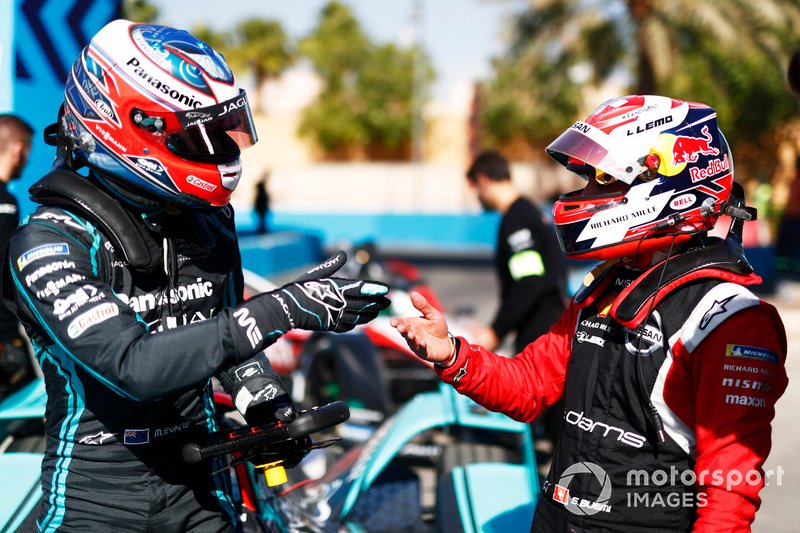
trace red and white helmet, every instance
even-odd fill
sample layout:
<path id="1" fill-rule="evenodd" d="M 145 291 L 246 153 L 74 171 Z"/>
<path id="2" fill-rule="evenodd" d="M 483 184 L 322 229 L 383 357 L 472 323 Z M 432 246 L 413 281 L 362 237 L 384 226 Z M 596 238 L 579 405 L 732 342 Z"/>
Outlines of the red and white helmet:
<path id="1" fill-rule="evenodd" d="M 74 63 L 67 81 L 59 141 L 70 153 L 73 160 L 96 171 L 99 175 L 147 199 L 200 208 L 226 206 L 241 176 L 240 149 L 253 145 L 257 139 L 246 94 L 237 85 L 230 69 L 220 54 L 186 31 L 167 27 L 117 20 L 108 24 L 95 35 Z"/>
<path id="2" fill-rule="evenodd" d="M 584 197 L 582 189 L 564 195 L 553 205 L 554 222 L 561 246 L 568 257 L 579 259 L 603 259 L 638 256 L 667 247 L 673 242 L 686 241 L 692 234 L 712 228 L 718 219 L 720 205 L 730 197 L 733 180 L 733 158 L 726 140 L 717 126 L 716 112 L 708 106 L 659 96 L 621 96 L 603 103 L 584 121 L 576 122 L 546 148 L 547 153 L 567 168 L 601 184 L 623 182 L 627 187 L 608 187 L 615 192 Z"/>

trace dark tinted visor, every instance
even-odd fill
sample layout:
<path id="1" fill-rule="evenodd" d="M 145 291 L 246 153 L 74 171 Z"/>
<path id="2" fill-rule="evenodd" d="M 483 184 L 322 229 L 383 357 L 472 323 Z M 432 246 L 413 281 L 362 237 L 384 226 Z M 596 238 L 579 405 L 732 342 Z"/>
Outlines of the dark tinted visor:
<path id="1" fill-rule="evenodd" d="M 239 96 L 222 103 L 203 108 L 177 112 L 175 114 L 182 129 L 166 133 L 166 145 L 175 154 L 185 159 L 211 163 L 225 163 L 234 161 L 239 158 L 240 150 L 256 143 L 257 137 L 245 91 L 240 91 Z"/>

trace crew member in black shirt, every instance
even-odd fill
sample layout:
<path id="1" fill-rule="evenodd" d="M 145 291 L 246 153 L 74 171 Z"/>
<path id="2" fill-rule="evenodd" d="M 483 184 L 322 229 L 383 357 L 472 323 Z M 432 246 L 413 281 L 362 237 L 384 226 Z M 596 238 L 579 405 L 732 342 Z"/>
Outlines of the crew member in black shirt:
<path id="1" fill-rule="evenodd" d="M 11 234 L 19 222 L 19 211 L 17 199 L 8 191 L 9 182 L 20 177 L 27 163 L 32 144 L 33 129 L 28 123 L 15 114 L 0 114 L 0 250 L 4 250 Z M 0 301 L 0 399 L 32 379 L 34 375 L 33 362 L 28 350 L 28 345 L 21 334 L 17 317 Z"/>
<path id="2" fill-rule="evenodd" d="M 566 301 L 566 277 L 563 257 L 550 221 L 538 206 L 522 195 L 512 180 L 508 161 L 501 153 L 492 150 L 480 153 L 473 161 L 466 175 L 484 209 L 499 212 L 502 216 L 498 232 L 495 260 L 500 292 L 500 305 L 491 324 L 480 329 L 473 342 L 492 350 L 497 350 L 507 335 L 514 332 L 514 353 L 520 353 L 526 346 L 548 330 L 562 314 Z M 531 426 L 537 443 L 537 459 L 542 473 L 546 474 L 553 445 L 557 437 L 561 423 L 563 403 L 558 402 L 542 414 Z"/>
<path id="3" fill-rule="evenodd" d="M 508 161 L 498 151 L 487 151 L 478 155 L 467 172 L 467 178 L 484 209 L 500 212 L 502 216 L 498 233 L 495 259 L 500 291 L 500 305 L 491 324 L 481 332 L 477 343 L 492 350 L 496 349 L 509 333 L 515 333 L 514 348 L 516 353 L 549 329 L 563 311 L 566 287 L 565 270 L 561 253 L 551 223 L 538 206 L 522 195 L 512 181 Z"/>

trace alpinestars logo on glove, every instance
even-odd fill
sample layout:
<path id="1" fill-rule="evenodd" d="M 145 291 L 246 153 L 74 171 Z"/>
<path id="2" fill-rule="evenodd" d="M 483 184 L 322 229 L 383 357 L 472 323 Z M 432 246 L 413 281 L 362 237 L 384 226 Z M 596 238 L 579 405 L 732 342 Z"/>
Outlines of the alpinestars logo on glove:
<path id="1" fill-rule="evenodd" d="M 327 311 L 328 317 L 326 327 L 329 328 L 337 324 L 345 307 L 345 301 L 337 286 L 331 281 L 323 283 L 316 281 L 309 281 L 302 284 L 301 287 L 307 296 L 323 305 Z"/>

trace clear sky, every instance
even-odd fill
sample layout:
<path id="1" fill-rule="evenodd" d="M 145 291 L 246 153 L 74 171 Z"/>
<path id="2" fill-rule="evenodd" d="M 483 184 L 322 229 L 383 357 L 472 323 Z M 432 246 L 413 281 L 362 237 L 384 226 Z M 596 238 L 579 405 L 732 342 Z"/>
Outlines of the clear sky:
<path id="1" fill-rule="evenodd" d="M 433 89 L 435 99 L 446 99 L 464 86 L 490 75 L 490 58 L 502 53 L 506 47 L 509 16 L 522 10 L 526 4 L 525 0 L 342 0 L 352 8 L 365 31 L 377 42 L 409 43 L 414 35 L 412 15 L 415 2 L 421 7 L 421 20 L 419 38 L 432 59 L 437 76 Z M 278 20 L 293 38 L 302 37 L 315 26 L 321 9 L 328 0 L 151 0 L 152 5 L 158 6 L 161 23 L 188 29 L 201 22 L 217 30 L 230 30 L 240 21 L 253 16 Z"/>

